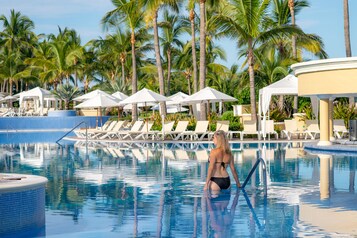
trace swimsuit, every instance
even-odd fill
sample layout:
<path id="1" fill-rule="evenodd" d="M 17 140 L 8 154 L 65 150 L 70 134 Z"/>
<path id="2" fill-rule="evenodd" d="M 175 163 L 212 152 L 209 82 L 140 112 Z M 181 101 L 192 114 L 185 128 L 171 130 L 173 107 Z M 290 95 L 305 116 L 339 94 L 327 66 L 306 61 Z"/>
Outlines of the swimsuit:
<path id="1" fill-rule="evenodd" d="M 210 180 L 214 182 L 219 186 L 221 190 L 224 189 L 228 189 L 230 186 L 230 178 L 229 176 L 227 177 L 211 177 L 211 179 Z M 225 167 L 225 164 L 222 160 L 222 162 L 217 162 L 215 163 L 220 163 L 222 167 L 226 168 Z"/>
<path id="2" fill-rule="evenodd" d="M 228 189 L 230 186 L 230 178 L 228 177 L 211 177 L 211 181 L 216 183 L 220 188 L 221 189 Z"/>

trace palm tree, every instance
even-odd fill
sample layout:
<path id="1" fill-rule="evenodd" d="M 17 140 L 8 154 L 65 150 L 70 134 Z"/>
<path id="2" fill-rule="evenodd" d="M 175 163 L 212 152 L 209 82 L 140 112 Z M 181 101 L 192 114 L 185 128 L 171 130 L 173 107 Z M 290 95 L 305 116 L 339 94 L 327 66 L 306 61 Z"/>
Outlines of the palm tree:
<path id="1" fill-rule="evenodd" d="M 351 44 L 350 39 L 350 35 L 349 16 L 349 1 L 347 0 L 343 0 L 344 18 L 344 31 L 345 43 L 346 53 L 346 57 L 351 57 L 352 55 Z M 349 97 L 349 106 L 352 107 L 353 107 L 355 103 L 354 98 L 355 97 Z"/>
<path id="2" fill-rule="evenodd" d="M 290 12 L 291 18 L 291 23 L 294 27 L 295 23 L 295 0 L 288 0 L 288 4 Z M 292 48 L 293 58 L 296 59 L 297 57 L 296 43 L 296 39 L 295 35 L 292 35 Z"/>
<path id="3" fill-rule="evenodd" d="M 74 87 L 68 84 L 64 84 L 66 85 L 60 85 L 57 89 L 53 91 L 53 94 L 59 99 L 64 100 L 65 104 L 65 110 L 68 110 L 70 102 L 81 93 L 78 88 L 79 87 Z"/>
<path id="4" fill-rule="evenodd" d="M 199 62 L 200 60 L 199 71 L 199 87 L 201 91 L 204 87 L 205 89 L 206 71 L 206 0 L 200 0 L 199 6 L 200 12 L 200 57 Z M 206 105 L 203 103 L 201 103 L 200 108 L 200 119 L 202 120 L 206 120 L 207 113 L 206 109 Z"/>
<path id="5" fill-rule="evenodd" d="M 157 19 L 158 17 L 158 13 L 161 7 L 166 6 L 170 6 L 173 10 L 177 12 L 179 8 L 180 7 L 178 5 L 179 1 L 171 0 L 143 0 L 146 16 L 146 22 L 152 22 L 152 24 L 154 35 L 154 42 L 155 56 L 158 74 L 159 86 L 160 90 L 159 90 L 161 95 L 165 95 L 165 88 L 163 70 L 161 59 L 160 48 L 158 29 Z M 161 103 L 160 104 L 161 111 L 164 116 L 166 116 L 166 106 L 165 102 Z"/>
<path id="6" fill-rule="evenodd" d="M 171 86 L 170 81 L 171 77 L 172 59 L 172 54 L 179 51 L 178 48 L 182 49 L 183 45 L 184 44 L 180 41 L 180 37 L 184 30 L 183 25 L 183 19 L 175 14 L 175 15 L 171 14 L 167 11 L 165 11 L 163 17 L 163 21 L 158 24 L 162 29 L 162 34 L 161 39 L 163 50 L 166 54 L 165 54 L 167 62 L 167 95 L 170 95 Z"/>
<path id="7" fill-rule="evenodd" d="M 11 10 L 9 19 L 4 15 L 0 15 L 0 22 L 2 22 L 3 30 L 0 34 L 0 45 L 8 49 L 8 54 L 13 56 L 13 53 L 18 54 L 21 58 L 21 50 L 32 47 L 31 44 L 32 40 L 31 39 L 35 38 L 35 34 L 31 31 L 34 29 L 34 24 L 28 17 L 23 15 L 19 12 L 15 12 L 15 10 Z M 11 96 L 13 92 L 13 82 L 14 78 L 9 78 L 9 86 L 8 91 Z M 17 67 L 14 65 L 10 65 L 10 67 Z"/>
<path id="8" fill-rule="evenodd" d="M 194 93 L 198 91 L 198 79 L 197 64 L 196 45 L 196 41 L 195 36 L 196 32 L 195 23 L 195 16 L 196 14 L 194 10 L 195 8 L 195 4 L 196 0 L 190 0 L 188 1 L 189 17 L 191 28 L 191 43 L 192 53 L 192 57 L 193 73 L 192 71 L 193 79 L 193 91 Z"/>
<path id="9" fill-rule="evenodd" d="M 143 22 L 142 21 L 143 14 L 140 2 L 133 0 L 111 0 L 115 8 L 115 9 L 107 13 L 102 19 L 102 24 L 108 27 L 113 26 L 117 26 L 117 24 L 123 23 L 130 29 L 131 33 L 131 45 L 132 67 L 132 94 L 137 93 L 137 70 L 136 61 L 135 32 L 139 29 Z M 137 105 L 133 103 L 132 114 L 132 118 L 134 122 L 138 119 L 137 110 Z"/>
<path id="10" fill-rule="evenodd" d="M 254 49 L 265 43 L 272 39 L 276 40 L 283 35 L 290 36 L 293 34 L 303 34 L 303 32 L 295 26 L 287 25 L 272 28 L 268 23 L 270 22 L 268 15 L 270 0 L 232 0 L 233 3 L 231 7 L 227 7 L 217 18 L 220 22 L 219 24 L 223 34 L 229 37 L 238 39 L 238 45 L 241 46 L 247 45 L 247 59 L 249 79 L 251 110 L 252 120 L 257 121 L 256 99 L 255 92 L 254 52 Z"/>
<path id="11" fill-rule="evenodd" d="M 66 83 L 69 84 L 70 77 L 74 72 L 73 68 L 77 61 L 75 61 L 83 56 L 83 52 L 81 47 L 73 47 L 73 43 L 72 36 L 76 35 L 75 30 L 71 30 L 66 27 L 63 31 L 59 26 L 59 35 L 49 35 L 49 46 L 51 50 L 51 54 L 52 58 L 47 62 L 47 74 L 46 78 L 52 78 L 54 85 L 55 90 L 57 85 L 62 83 L 63 79 L 66 79 Z"/>

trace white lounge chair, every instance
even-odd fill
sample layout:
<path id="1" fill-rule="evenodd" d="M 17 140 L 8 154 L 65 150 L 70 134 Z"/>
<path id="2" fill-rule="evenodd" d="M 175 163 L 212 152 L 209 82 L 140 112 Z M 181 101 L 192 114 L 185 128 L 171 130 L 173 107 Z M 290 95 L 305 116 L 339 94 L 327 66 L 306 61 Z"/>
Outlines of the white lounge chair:
<path id="1" fill-rule="evenodd" d="M 278 139 L 278 132 L 274 130 L 274 121 L 272 120 L 266 120 L 266 125 L 265 123 L 266 129 L 265 127 L 265 132 L 267 135 L 271 134 L 275 135 L 275 138 Z M 263 135 L 263 131 L 260 131 L 260 134 Z"/>
<path id="2" fill-rule="evenodd" d="M 181 133 L 176 136 L 175 140 L 177 140 L 180 138 L 183 140 L 189 138 L 192 140 L 195 139 L 202 139 L 208 133 L 207 128 L 208 130 L 209 121 L 197 121 L 196 126 L 194 131 L 185 131 Z"/>
<path id="3" fill-rule="evenodd" d="M 189 122 L 187 121 L 179 121 L 177 124 L 177 125 L 174 131 L 167 132 L 166 131 L 165 136 L 170 136 L 172 139 L 181 133 L 185 131 L 186 131 L 187 127 Z"/>
<path id="4" fill-rule="evenodd" d="M 333 132 L 335 137 L 339 139 L 343 138 L 343 137 L 348 135 L 349 133 L 349 132 L 346 127 L 343 119 L 335 119 L 337 120 L 333 120 Z"/>
<path id="5" fill-rule="evenodd" d="M 132 141 L 134 138 L 137 139 L 139 138 L 135 138 L 143 135 L 150 130 L 154 123 L 153 121 L 146 121 L 143 126 L 139 130 L 135 130 L 135 128 L 129 131 L 128 131 L 126 135 L 124 135 L 122 139 L 125 139 L 129 137 Z M 133 128 L 135 125 L 134 123 L 134 125 Z"/>
<path id="6" fill-rule="evenodd" d="M 260 139 L 260 133 L 256 128 L 256 122 L 252 121 L 244 121 L 243 124 L 243 131 L 240 132 L 240 139 L 243 140 L 245 134 L 246 135 L 257 135 L 258 139 Z"/>
<path id="7" fill-rule="evenodd" d="M 297 120 L 284 120 L 285 129 L 283 130 L 282 130 L 281 134 L 286 136 L 288 140 L 291 140 L 292 136 L 297 135 L 299 137 L 300 134 L 305 134 L 306 136 L 306 133 L 307 132 L 298 130 Z"/>
<path id="8" fill-rule="evenodd" d="M 134 139 L 137 139 L 135 140 L 142 138 L 143 140 L 148 139 L 149 134 L 150 135 L 154 136 L 153 137 L 154 140 L 155 131 L 150 131 L 154 123 L 153 121 L 146 121 L 140 132 L 136 134 Z"/>
<path id="9" fill-rule="evenodd" d="M 314 140 L 319 133 L 320 135 L 320 132 L 319 125 L 317 120 L 306 120 L 306 128 L 305 132 L 306 132 L 305 138 L 306 140 L 308 135 L 309 136 Z"/>
<path id="10" fill-rule="evenodd" d="M 128 121 L 118 121 L 114 127 L 113 126 L 112 130 L 108 130 L 104 131 L 105 132 L 101 134 L 99 138 L 102 139 L 109 139 L 114 138 L 117 134 L 123 127 L 127 122 Z"/>
<path id="11" fill-rule="evenodd" d="M 114 122 L 115 121 L 108 120 L 101 126 L 103 127 L 90 128 L 86 129 L 82 128 L 80 129 L 74 130 L 74 133 L 78 136 L 76 137 L 85 138 L 86 134 L 87 131 L 88 134 L 101 130 L 105 130 L 110 124 Z"/>
<path id="12" fill-rule="evenodd" d="M 156 131 L 150 132 L 148 133 L 151 134 L 153 133 L 153 137 L 157 137 L 155 138 L 158 139 L 164 140 L 165 136 L 167 133 L 171 133 L 175 122 L 173 121 L 168 121 L 170 122 L 165 122 L 163 128 L 164 129 L 160 131 Z"/>
<path id="13" fill-rule="evenodd" d="M 117 125 L 118 121 L 112 121 L 106 128 L 98 129 L 100 130 L 95 130 L 88 132 L 88 137 L 91 139 L 95 139 L 108 132 L 112 131 L 115 126 Z"/>
<path id="14" fill-rule="evenodd" d="M 142 121 L 136 121 L 133 126 L 132 126 L 130 130 L 120 130 L 116 133 L 116 137 L 119 139 L 123 139 L 129 136 L 130 133 L 139 133 L 141 128 L 142 127 L 144 122 Z"/>

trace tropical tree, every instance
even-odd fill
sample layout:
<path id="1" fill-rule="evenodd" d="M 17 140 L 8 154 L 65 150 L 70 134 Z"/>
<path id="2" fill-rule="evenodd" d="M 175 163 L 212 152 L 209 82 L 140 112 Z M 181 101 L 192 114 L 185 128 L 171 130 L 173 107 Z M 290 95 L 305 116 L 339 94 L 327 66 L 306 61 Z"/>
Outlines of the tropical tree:
<path id="1" fill-rule="evenodd" d="M 238 46 L 247 46 L 247 59 L 249 78 L 250 92 L 251 110 L 252 120 L 257 121 L 256 99 L 255 88 L 254 55 L 254 49 L 265 43 L 273 39 L 277 39 L 281 37 L 281 35 L 290 36 L 293 34 L 303 34 L 303 32 L 295 26 L 287 25 L 272 28 L 269 24 L 268 12 L 269 8 L 270 0 L 232 0 L 232 5 L 228 7 L 219 15 L 217 17 L 223 35 L 233 38 L 238 39 Z"/>
<path id="2" fill-rule="evenodd" d="M 81 93 L 78 87 L 74 87 L 68 84 L 63 84 L 65 85 L 60 85 L 57 89 L 52 92 L 57 98 L 63 100 L 65 104 L 65 109 L 68 110 L 70 102 Z"/>
<path id="3" fill-rule="evenodd" d="M 145 13 L 146 23 L 151 22 L 152 24 L 154 35 L 154 42 L 155 56 L 157 68 L 160 92 L 161 95 L 165 95 L 165 87 L 163 69 L 161 60 L 160 47 L 158 29 L 158 23 L 157 21 L 160 8 L 169 6 L 174 11 L 178 12 L 179 6 L 179 1 L 173 0 L 142 0 L 144 4 L 145 9 Z M 163 115 L 166 115 L 166 105 L 164 102 L 160 104 L 161 111 Z"/>
<path id="4" fill-rule="evenodd" d="M 34 28 L 34 23 L 28 17 L 23 15 L 19 12 L 14 11 L 16 10 L 11 10 L 9 19 L 4 15 L 0 15 L 0 21 L 2 24 L 3 29 L 0 33 L 0 46 L 6 48 L 8 52 L 7 53 L 11 58 L 16 57 L 14 58 L 22 57 L 21 51 L 32 47 L 31 43 L 36 36 L 32 31 Z M 13 93 L 13 82 L 14 78 L 10 77 L 8 80 L 9 84 L 8 91 L 11 96 Z M 16 65 L 8 65 L 11 67 L 15 67 L 19 69 Z M 9 63 L 14 63 L 14 61 L 6 61 Z"/>
<path id="5" fill-rule="evenodd" d="M 112 0 L 112 2 L 115 7 L 116 8 L 109 12 L 102 18 L 102 24 L 108 28 L 112 26 L 117 27 L 118 24 L 123 24 L 130 29 L 131 33 L 131 46 L 132 68 L 132 94 L 137 93 L 137 71 L 136 60 L 135 33 L 140 27 L 143 23 L 142 18 L 143 20 L 143 14 L 140 2 L 132 0 Z M 132 117 L 133 121 L 136 121 L 138 117 L 137 114 L 137 105 L 133 103 L 132 113 Z"/>
<path id="6" fill-rule="evenodd" d="M 344 18 L 344 33 L 345 41 L 346 57 L 351 57 L 352 55 L 351 45 L 350 38 L 350 32 L 349 13 L 349 1 L 347 0 L 343 0 Z M 350 107 L 354 107 L 355 102 L 354 101 L 354 97 L 349 97 L 349 105 Z"/>
<path id="7" fill-rule="evenodd" d="M 198 73 L 197 64 L 196 45 L 196 37 L 195 18 L 196 14 L 194 8 L 195 10 L 195 4 L 196 0 L 188 0 L 188 5 L 187 7 L 189 11 L 189 19 L 191 27 L 190 29 L 191 31 L 191 37 L 192 61 L 193 73 L 192 71 L 193 79 L 193 91 L 194 93 L 198 91 Z"/>
<path id="8" fill-rule="evenodd" d="M 172 59 L 173 53 L 177 53 L 183 46 L 183 44 L 180 39 L 181 34 L 184 32 L 183 23 L 183 19 L 177 15 L 171 14 L 167 11 L 165 11 L 163 17 L 163 21 L 158 24 L 162 29 L 161 39 L 161 43 L 163 50 L 165 54 L 167 65 L 167 91 L 166 95 L 170 95 L 171 84 L 170 83 L 171 77 Z"/>

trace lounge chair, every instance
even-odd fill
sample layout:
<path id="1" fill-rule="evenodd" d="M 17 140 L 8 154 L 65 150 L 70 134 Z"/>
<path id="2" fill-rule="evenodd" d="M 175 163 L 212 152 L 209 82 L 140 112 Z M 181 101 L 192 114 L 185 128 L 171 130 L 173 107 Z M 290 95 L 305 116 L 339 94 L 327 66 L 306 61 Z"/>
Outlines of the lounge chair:
<path id="1" fill-rule="evenodd" d="M 134 139 L 137 139 L 135 140 L 142 138 L 143 140 L 148 139 L 148 136 L 151 135 L 152 135 L 154 140 L 155 131 L 150 131 L 154 123 L 153 121 L 146 121 L 140 132 L 136 134 Z"/>
<path id="2" fill-rule="evenodd" d="M 165 131 L 165 136 L 170 136 L 172 139 L 181 133 L 185 131 L 186 131 L 188 125 L 188 121 L 179 121 L 177 124 L 177 125 L 174 131 L 166 132 Z"/>
<path id="3" fill-rule="evenodd" d="M 157 131 L 153 131 L 143 132 L 143 136 L 147 136 L 145 137 L 148 138 L 151 136 L 154 141 L 155 137 L 157 139 L 164 139 L 166 133 L 170 133 L 171 132 L 174 125 L 174 121 L 171 121 L 164 123 L 163 130 Z"/>
<path id="4" fill-rule="evenodd" d="M 240 139 L 243 140 L 245 134 L 246 135 L 257 135 L 258 139 L 260 139 L 260 133 L 256 128 L 256 122 L 252 121 L 244 121 L 243 124 L 243 131 L 240 132 Z"/>
<path id="5" fill-rule="evenodd" d="M 115 121 L 108 120 L 101 126 L 103 127 L 90 128 L 86 129 L 82 128 L 80 129 L 74 130 L 74 133 L 78 136 L 76 137 L 85 138 L 86 134 L 86 132 L 89 134 L 95 132 L 95 131 L 104 130 L 112 123 Z"/>
<path id="6" fill-rule="evenodd" d="M 142 121 L 136 121 L 132 126 L 130 130 L 120 130 L 115 134 L 118 139 L 123 139 L 129 136 L 129 133 L 135 133 L 133 132 L 137 133 L 140 132 L 141 127 L 142 127 L 144 122 Z"/>
<path id="7" fill-rule="evenodd" d="M 278 132 L 274 130 L 274 121 L 272 120 L 266 120 L 266 125 L 265 123 L 266 129 L 265 127 L 265 132 L 267 135 L 271 134 L 275 135 L 275 138 L 278 139 Z M 263 135 L 263 131 L 260 131 L 260 134 Z"/>
<path id="8" fill-rule="evenodd" d="M 184 131 L 176 136 L 175 140 L 177 140 L 180 138 L 183 140 L 187 138 L 191 138 L 191 140 L 196 139 L 196 140 L 201 139 L 206 135 L 208 134 L 207 128 L 208 130 L 209 121 L 197 121 L 196 126 L 194 131 Z"/>
<path id="9" fill-rule="evenodd" d="M 150 131 L 150 130 L 154 123 L 153 121 L 146 121 L 142 127 L 141 128 L 141 129 L 132 128 L 131 130 L 126 133 L 127 134 L 123 136 L 122 139 L 125 139 L 129 137 L 132 140 L 137 137 L 146 134 L 144 133 Z M 135 125 L 134 123 L 134 125 L 133 128 Z"/>
<path id="10" fill-rule="evenodd" d="M 221 130 L 227 133 L 227 136 L 229 136 L 229 121 L 217 121 L 216 127 L 216 131 Z M 208 140 L 211 140 L 215 132 L 209 132 L 208 135 Z"/>
<path id="11" fill-rule="evenodd" d="M 317 120 L 306 120 L 306 128 L 305 133 L 306 131 L 305 139 L 307 139 L 307 136 L 310 136 L 313 141 L 319 133 L 320 135 L 320 131 L 319 127 L 318 122 Z"/>
<path id="12" fill-rule="evenodd" d="M 333 132 L 335 137 L 339 139 L 343 138 L 343 137 L 348 135 L 349 133 L 349 132 L 346 127 L 343 119 L 335 119 L 337 120 L 333 120 Z"/>
<path id="13" fill-rule="evenodd" d="M 284 120 L 285 129 L 281 131 L 282 136 L 285 135 L 289 141 L 290 139 L 291 141 L 292 136 L 297 135 L 299 137 L 300 134 L 305 134 L 306 136 L 306 133 L 307 132 L 298 130 L 297 120 Z"/>
<path id="14" fill-rule="evenodd" d="M 102 139 L 109 139 L 114 138 L 117 134 L 123 127 L 127 122 L 128 121 L 118 121 L 114 127 L 113 126 L 112 130 L 106 130 L 101 134 L 99 138 Z"/>
<path id="15" fill-rule="evenodd" d="M 88 136 L 90 139 L 94 139 L 98 138 L 104 134 L 106 134 L 108 132 L 112 131 L 114 127 L 118 124 L 118 121 L 112 121 L 106 128 L 98 129 L 100 130 L 95 130 L 88 132 Z"/>

